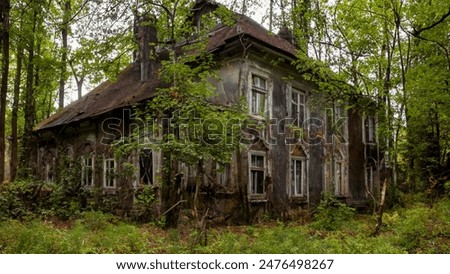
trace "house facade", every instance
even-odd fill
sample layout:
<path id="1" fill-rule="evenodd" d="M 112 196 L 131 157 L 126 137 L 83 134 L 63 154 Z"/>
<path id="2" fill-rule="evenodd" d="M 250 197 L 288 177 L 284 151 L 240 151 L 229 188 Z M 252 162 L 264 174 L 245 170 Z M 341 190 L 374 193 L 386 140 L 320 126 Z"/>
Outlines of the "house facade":
<path id="1" fill-rule="evenodd" d="M 211 103 L 229 106 L 239 103 L 245 97 L 249 117 L 261 125 L 243 130 L 243 142 L 233 155 L 229 164 L 221 165 L 208 160 L 203 164 L 206 175 L 202 177 L 201 189 L 196 194 L 200 196 L 201 208 L 208 218 L 224 222 L 251 221 L 266 215 L 294 217 L 304 211 L 317 206 L 326 191 L 350 205 L 364 206 L 378 190 L 380 181 L 379 154 L 376 143 L 376 119 L 355 108 L 347 109 L 347 102 L 337 100 L 332 101 L 314 85 L 297 72 L 292 62 L 296 60 L 297 49 L 290 36 L 282 33 L 278 35 L 272 34 L 250 18 L 238 14 L 233 25 L 220 25 L 209 32 L 206 51 L 214 55 L 219 67 L 219 80 L 214 81 L 218 93 L 211 99 Z M 58 183 L 70 169 L 80 190 L 91 194 L 92 202 L 107 204 L 111 210 L 123 214 L 132 214 L 136 207 L 136 195 L 146 187 L 153 189 L 156 199 L 151 209 L 154 215 L 164 214 L 164 210 L 157 204 L 160 193 L 162 157 L 161 152 L 147 148 L 132 152 L 125 158 L 118 159 L 111 144 L 120 137 L 127 136 L 135 125 L 133 107 L 151 100 L 160 84 L 157 63 L 144 62 L 147 49 L 143 46 L 139 57 L 112 82 L 105 82 L 81 98 L 38 125 L 34 133 L 34 164 L 37 178 Z M 193 206 L 192 202 L 194 193 L 193 182 L 195 174 L 194 168 L 179 162 L 179 174 L 178 197 L 173 202 L 173 206 L 188 210 Z M 141 45 L 147 45 L 153 36 L 145 34 L 145 29 L 138 33 Z M 214 5 L 197 6 L 194 11 L 201 13 L 213 9 Z"/>

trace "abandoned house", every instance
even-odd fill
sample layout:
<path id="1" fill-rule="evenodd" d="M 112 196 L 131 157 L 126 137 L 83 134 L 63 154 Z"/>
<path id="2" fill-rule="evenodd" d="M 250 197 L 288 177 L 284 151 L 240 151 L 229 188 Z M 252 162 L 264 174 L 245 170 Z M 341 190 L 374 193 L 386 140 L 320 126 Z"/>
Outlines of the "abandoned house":
<path id="1" fill-rule="evenodd" d="M 324 96 L 316 86 L 302 77 L 291 63 L 296 60 L 297 50 L 289 31 L 283 28 L 278 35 L 269 33 L 266 29 L 250 18 L 236 13 L 234 24 L 219 24 L 208 32 L 207 49 L 220 65 L 219 74 L 220 80 L 216 81 L 217 94 L 211 101 L 218 104 L 228 105 L 237 104 L 241 98 L 246 98 L 249 118 L 257 120 L 270 119 L 271 123 L 260 131 L 260 140 L 241 147 L 233 156 L 230 163 L 220 167 L 211 162 L 205 169 L 209 173 L 202 184 L 205 188 L 213 183 L 222 185 L 213 192 L 200 190 L 203 206 L 211 217 L 230 222 L 238 222 L 244 207 L 250 220 L 268 214 L 295 216 L 297 212 L 316 206 L 325 192 L 329 192 L 350 205 L 363 206 L 379 188 L 379 174 L 375 128 L 376 120 L 356 108 L 345 108 L 345 101 L 326 104 L 319 103 Z M 146 47 L 156 36 L 142 27 L 138 31 L 140 49 L 134 63 L 129 65 L 113 82 L 107 81 L 39 124 L 34 131 L 33 164 L 38 178 L 49 181 L 59 181 L 64 160 L 71 159 L 66 168 L 76 168 L 80 189 L 85 192 L 93 191 L 111 199 L 111 211 L 127 214 L 134 210 L 134 194 L 144 186 L 152 186 L 157 197 L 161 172 L 161 154 L 149 148 L 134 153 L 125 160 L 115 158 L 111 145 L 103 140 L 112 134 L 105 122 L 114 118 L 121 123 L 122 134 L 126 135 L 127 124 L 132 122 L 127 114 L 134 105 L 151 100 L 160 83 L 156 61 L 148 59 L 150 49 Z M 193 194 L 189 187 L 190 169 L 180 163 L 182 176 L 179 193 L 187 202 L 172 205 L 184 210 L 192 206 L 189 199 Z M 215 9 L 217 5 L 207 1 L 199 1 L 193 10 L 193 25 L 201 26 L 201 15 Z M 119 171 L 125 163 L 135 166 L 133 176 L 119 177 Z M 154 210 L 160 214 L 165 210 L 158 207 L 156 198 Z M 302 133 L 300 139 L 295 133 L 295 129 Z"/>

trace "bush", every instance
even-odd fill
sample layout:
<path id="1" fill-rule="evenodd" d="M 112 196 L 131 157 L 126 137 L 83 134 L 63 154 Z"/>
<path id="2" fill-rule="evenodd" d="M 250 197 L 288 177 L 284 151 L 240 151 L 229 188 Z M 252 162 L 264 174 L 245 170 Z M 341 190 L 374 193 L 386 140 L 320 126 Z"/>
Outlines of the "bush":
<path id="1" fill-rule="evenodd" d="M 10 218 L 17 219 L 22 219 L 32 215 L 55 216 L 64 219 L 68 219 L 72 217 L 76 217 L 81 210 L 80 199 L 81 192 L 74 190 L 63 183 L 59 184 L 34 180 L 22 180 L 2 185 L 0 189 L 0 219 L 6 219 Z"/>
<path id="2" fill-rule="evenodd" d="M 332 231 L 340 229 L 345 223 L 353 218 L 355 214 L 355 209 L 351 208 L 345 204 L 337 200 L 332 194 L 326 193 L 323 198 L 318 207 L 315 216 L 315 220 L 313 224 L 314 228 Z"/>

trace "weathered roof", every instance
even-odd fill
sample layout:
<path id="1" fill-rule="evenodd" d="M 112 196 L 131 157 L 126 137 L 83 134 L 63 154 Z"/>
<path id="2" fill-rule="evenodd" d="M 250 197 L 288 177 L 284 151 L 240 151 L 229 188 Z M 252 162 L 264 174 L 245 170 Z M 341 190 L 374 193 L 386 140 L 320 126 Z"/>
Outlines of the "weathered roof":
<path id="1" fill-rule="evenodd" d="M 37 125 L 36 130 L 40 130 L 70 123 L 83 120 L 87 118 L 94 117 L 122 107 L 131 106 L 150 97 L 155 89 L 159 84 L 159 80 L 155 73 L 149 80 L 144 82 L 140 81 L 140 71 L 135 69 L 133 65 L 129 65 L 118 77 L 115 82 L 107 81 L 101 84 L 81 98 L 62 109 Z"/>
<path id="2" fill-rule="evenodd" d="M 37 125 L 36 130 L 46 129 L 71 123 L 98 116 L 120 108 L 131 106 L 137 103 L 152 97 L 160 82 L 158 78 L 156 70 L 152 71 L 148 81 L 140 81 L 140 71 L 131 63 L 124 71 L 122 71 L 114 82 L 108 81 L 101 84 L 80 99 L 72 103 Z M 259 42 L 288 56 L 295 57 L 297 48 L 286 40 L 275 34 L 271 34 L 263 27 L 253 20 L 246 16 L 239 15 L 234 25 L 230 26 L 223 26 L 212 31 L 208 40 L 207 49 L 208 52 L 218 52 L 232 40 L 242 35 L 246 35 Z"/>
<path id="3" fill-rule="evenodd" d="M 262 26 L 252 19 L 243 15 L 238 15 L 237 23 L 232 26 L 224 26 L 213 31 L 208 41 L 207 47 L 209 52 L 219 49 L 227 43 L 228 41 L 241 35 L 247 35 L 270 47 L 280 51 L 284 54 L 291 55 L 291 57 L 295 57 L 297 53 L 297 48 L 285 39 L 276 34 L 272 34 Z"/>

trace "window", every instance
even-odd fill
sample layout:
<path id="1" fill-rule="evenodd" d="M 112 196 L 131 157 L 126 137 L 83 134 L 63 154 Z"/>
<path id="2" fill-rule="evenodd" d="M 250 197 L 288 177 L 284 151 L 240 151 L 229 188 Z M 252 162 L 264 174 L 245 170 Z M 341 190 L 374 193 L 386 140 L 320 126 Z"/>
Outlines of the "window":
<path id="1" fill-rule="evenodd" d="M 45 180 L 48 182 L 53 182 L 54 180 L 53 169 L 53 165 L 50 163 L 46 163 L 45 168 Z"/>
<path id="2" fill-rule="evenodd" d="M 250 194 L 254 195 L 258 195 L 265 194 L 265 187 L 264 183 L 265 177 L 265 158 L 263 155 L 257 154 L 252 154 L 254 153 L 250 154 Z"/>
<path id="3" fill-rule="evenodd" d="M 55 176 L 55 157 L 54 150 L 52 149 L 48 149 L 44 157 L 43 174 L 45 181 L 50 182 L 54 182 Z"/>
<path id="4" fill-rule="evenodd" d="M 267 85 L 267 81 L 266 79 L 259 76 L 253 75 L 252 76 L 252 86 L 250 102 L 250 113 L 253 114 L 261 116 L 262 115 L 266 112 L 267 108 L 268 90 Z"/>
<path id="5" fill-rule="evenodd" d="M 85 186 L 93 186 L 94 184 L 94 159 L 91 155 L 87 157 L 82 157 L 81 164 L 81 177 L 82 185 Z"/>
<path id="6" fill-rule="evenodd" d="M 335 194 L 338 196 L 344 196 L 347 194 L 345 182 L 345 175 L 344 177 L 345 172 L 344 168 L 345 168 L 343 157 L 342 157 L 339 152 L 335 157 L 334 162 L 334 182 Z"/>
<path id="7" fill-rule="evenodd" d="M 343 174 L 342 170 L 343 166 L 342 162 L 338 161 L 336 161 L 335 164 L 335 191 L 336 195 L 342 195 L 344 194 L 343 181 Z"/>
<path id="8" fill-rule="evenodd" d="M 290 168 L 291 172 L 290 177 L 290 195 L 293 196 L 301 196 L 305 195 L 306 191 L 306 162 L 304 158 L 292 158 L 291 161 Z"/>
<path id="9" fill-rule="evenodd" d="M 149 185 L 153 184 L 153 154 L 151 149 L 143 149 L 140 151 L 139 158 L 139 167 L 140 183 L 142 184 Z"/>
<path id="10" fill-rule="evenodd" d="M 218 162 L 216 167 L 217 173 L 217 182 L 222 185 L 225 186 L 227 185 L 228 181 L 229 174 L 230 170 L 230 165 L 228 164 L 220 164 Z"/>
<path id="11" fill-rule="evenodd" d="M 104 162 L 104 186 L 107 188 L 114 188 L 116 180 L 115 179 L 115 160 L 113 159 L 105 159 Z"/>
<path id="12" fill-rule="evenodd" d="M 293 88 L 291 94 L 291 117 L 294 125 L 298 127 L 302 127 L 306 119 L 306 96 L 305 92 L 303 92 L 297 89 Z"/>
<path id="13" fill-rule="evenodd" d="M 367 116 L 369 117 L 365 117 L 364 122 L 364 141 L 366 144 L 369 143 L 375 143 L 375 133 L 376 135 L 375 129 L 376 131 L 375 124 L 375 118 L 371 116 Z"/>

